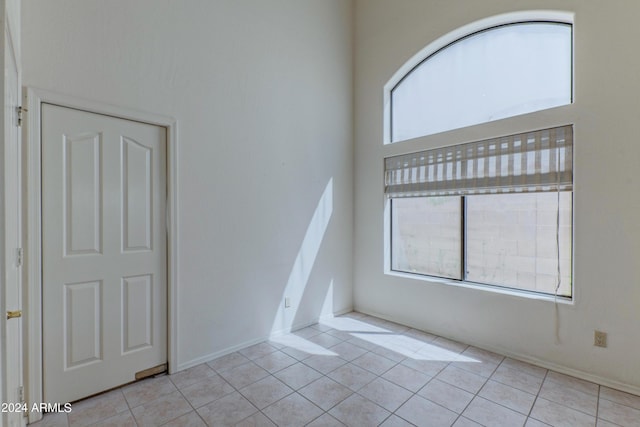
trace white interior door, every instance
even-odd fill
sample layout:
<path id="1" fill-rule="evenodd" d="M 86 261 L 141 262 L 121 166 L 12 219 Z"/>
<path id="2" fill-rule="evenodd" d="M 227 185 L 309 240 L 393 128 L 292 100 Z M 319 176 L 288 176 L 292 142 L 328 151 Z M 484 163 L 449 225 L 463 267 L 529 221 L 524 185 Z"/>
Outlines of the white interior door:
<path id="1" fill-rule="evenodd" d="M 3 24 L 4 46 L 4 113 L 3 117 L 4 143 L 2 150 L 4 157 L 3 167 L 4 171 L 3 181 L 4 195 L 3 201 L 4 225 L 3 259 L 4 271 L 2 279 L 5 285 L 4 290 L 3 318 L 1 324 L 4 329 L 3 372 L 0 376 L 3 388 L 0 401 L 11 404 L 21 403 L 23 399 L 22 340 L 22 297 L 21 293 L 22 283 L 22 251 L 21 247 L 22 237 L 21 217 L 22 213 L 21 182 L 21 135 L 19 131 L 17 108 L 20 104 L 20 78 L 18 58 L 13 37 L 15 31 L 11 31 L 10 24 L 16 25 L 10 14 L 11 8 L 5 8 L 6 13 Z M 3 410 L 1 415 L 5 424 L 11 427 L 25 425 L 24 411 L 15 411 L 15 405 L 12 412 Z"/>
<path id="2" fill-rule="evenodd" d="M 42 129 L 43 375 L 43 397 L 46 402 L 70 402 L 135 380 L 135 373 L 166 363 L 167 338 L 166 139 L 166 128 L 43 103 L 41 115 Z"/>

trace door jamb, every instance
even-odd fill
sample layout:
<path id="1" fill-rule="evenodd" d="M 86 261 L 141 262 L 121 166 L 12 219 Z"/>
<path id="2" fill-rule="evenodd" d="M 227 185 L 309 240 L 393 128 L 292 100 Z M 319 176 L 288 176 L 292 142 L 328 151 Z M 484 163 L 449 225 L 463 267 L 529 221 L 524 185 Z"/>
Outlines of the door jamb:
<path id="1" fill-rule="evenodd" d="M 26 397 L 29 405 L 43 401 L 42 342 L 42 221 L 41 202 L 42 198 L 41 179 L 41 107 L 43 102 L 82 110 L 94 113 L 161 126 L 167 129 L 167 203 L 169 210 L 167 221 L 167 258 L 168 264 L 167 283 L 167 359 L 170 373 L 174 372 L 177 365 L 177 332 L 178 224 L 177 194 L 178 188 L 178 121 L 171 117 L 128 109 L 76 98 L 32 87 L 26 87 L 23 91 L 23 105 L 27 105 L 28 116 L 24 122 L 23 137 L 27 147 L 26 178 L 26 216 L 25 221 L 27 225 L 26 252 L 26 327 L 27 335 L 25 344 L 26 356 Z M 43 414 L 39 412 L 29 412 L 29 423 L 40 420 Z"/>

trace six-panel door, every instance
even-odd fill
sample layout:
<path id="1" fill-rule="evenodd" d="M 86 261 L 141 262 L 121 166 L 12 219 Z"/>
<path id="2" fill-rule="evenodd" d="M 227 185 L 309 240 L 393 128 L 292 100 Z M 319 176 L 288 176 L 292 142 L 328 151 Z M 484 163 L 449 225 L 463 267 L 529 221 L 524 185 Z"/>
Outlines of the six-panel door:
<path id="1" fill-rule="evenodd" d="M 166 129 L 161 127 L 43 103 L 42 111 L 43 309 L 43 386 L 45 402 L 70 402 L 133 381 L 137 372 L 165 363 L 167 343 L 166 320 L 167 288 L 166 201 Z"/>

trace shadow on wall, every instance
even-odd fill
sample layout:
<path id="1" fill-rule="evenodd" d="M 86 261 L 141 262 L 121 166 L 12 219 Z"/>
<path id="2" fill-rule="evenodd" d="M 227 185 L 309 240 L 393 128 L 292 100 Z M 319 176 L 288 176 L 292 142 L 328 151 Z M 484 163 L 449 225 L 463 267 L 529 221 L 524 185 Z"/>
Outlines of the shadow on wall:
<path id="1" fill-rule="evenodd" d="M 276 313 L 271 330 L 271 335 L 289 331 L 297 327 L 296 321 L 300 316 L 299 309 L 304 306 L 306 312 L 302 317 L 308 320 L 333 313 L 333 279 L 327 282 L 326 289 L 309 289 L 309 280 L 333 213 L 333 178 L 330 178 L 320 198 L 310 222 L 288 278 L 286 286 L 280 299 L 281 303 Z M 324 297 L 315 301 L 315 296 L 321 293 Z M 314 295 L 310 299 L 308 295 Z"/>

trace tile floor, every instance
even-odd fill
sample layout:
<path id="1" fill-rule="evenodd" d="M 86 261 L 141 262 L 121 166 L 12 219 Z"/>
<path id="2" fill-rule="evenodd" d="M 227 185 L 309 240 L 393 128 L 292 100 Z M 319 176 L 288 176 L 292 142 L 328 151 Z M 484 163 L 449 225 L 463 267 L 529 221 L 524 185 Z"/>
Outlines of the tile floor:
<path id="1" fill-rule="evenodd" d="M 574 378 L 397 324 L 354 312 L 239 351 L 173 375 L 165 375 L 142 381 L 75 404 L 69 414 L 49 414 L 33 427 L 56 426 L 233 426 L 405 426 L 571 426 L 640 426 L 640 397 Z"/>

